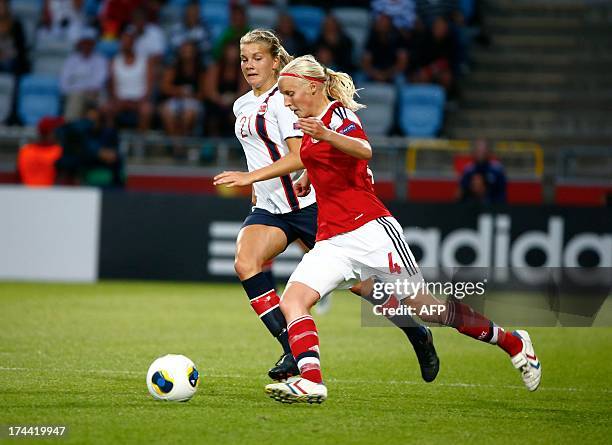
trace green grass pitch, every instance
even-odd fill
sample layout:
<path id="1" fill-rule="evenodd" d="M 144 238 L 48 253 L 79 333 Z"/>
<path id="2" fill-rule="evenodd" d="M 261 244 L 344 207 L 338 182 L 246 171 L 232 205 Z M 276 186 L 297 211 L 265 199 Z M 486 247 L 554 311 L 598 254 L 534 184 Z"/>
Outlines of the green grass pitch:
<path id="1" fill-rule="evenodd" d="M 104 282 L 94 285 L 22 284 L 0 283 L 0 425 L 64 424 L 70 428 L 67 438 L 31 441 L 37 443 L 159 443 L 174 444 L 327 443 L 350 444 L 441 443 L 610 443 L 612 404 L 612 328 L 536 328 L 529 330 L 543 365 L 543 382 L 538 392 L 528 393 L 506 355 L 497 348 L 471 340 L 447 328 L 433 329 L 442 369 L 435 383 L 422 383 L 413 351 L 401 332 L 394 328 L 361 328 L 359 300 L 344 291 L 335 294 L 331 313 L 316 318 L 320 332 L 323 371 L 329 390 L 329 400 L 321 405 L 281 405 L 263 395 L 267 369 L 279 356 L 279 348 L 253 314 L 239 285 Z M 196 397 L 186 404 L 157 402 L 148 394 L 144 378 L 150 362 L 164 353 L 183 353 L 195 361 L 203 377 Z M 25 443 L 29 441 L 3 438 L 2 443 Z"/>

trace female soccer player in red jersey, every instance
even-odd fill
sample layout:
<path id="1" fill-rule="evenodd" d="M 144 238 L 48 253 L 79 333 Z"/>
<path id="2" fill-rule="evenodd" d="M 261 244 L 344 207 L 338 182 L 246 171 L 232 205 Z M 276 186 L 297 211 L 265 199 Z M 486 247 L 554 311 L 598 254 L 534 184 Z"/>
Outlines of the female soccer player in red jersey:
<path id="1" fill-rule="evenodd" d="M 235 269 L 254 310 L 269 331 L 283 347 L 283 355 L 268 374 L 273 380 L 281 380 L 300 374 L 289 345 L 285 319 L 280 309 L 274 283 L 263 273 L 263 264 L 285 250 L 293 241 L 299 240 L 309 249 L 314 246 L 317 229 L 317 205 L 314 191 L 295 192 L 293 185 L 294 179 L 289 173 L 303 168 L 299 155 L 302 133 L 298 127 L 296 115 L 283 104 L 283 98 L 277 86 L 279 72 L 291 59 L 273 32 L 255 28 L 240 39 L 241 70 L 252 90 L 235 100 L 233 110 L 236 117 L 235 133 L 245 152 L 249 172 L 223 172 L 215 177 L 215 184 L 246 185 L 254 183 L 254 207 L 243 223 L 236 242 Z M 415 349 L 424 381 L 432 381 L 438 373 L 439 365 L 430 330 L 417 324 L 408 316 L 396 316 L 389 319 L 401 328 Z"/>
<path id="2" fill-rule="evenodd" d="M 356 281 L 374 278 L 393 284 L 398 279 L 417 284 L 423 282 L 422 274 L 404 238 L 402 228 L 378 198 L 368 177 L 367 164 L 372 155 L 372 150 L 359 119 L 354 112 L 363 106 L 354 101 L 355 89 L 351 76 L 325 68 L 311 56 L 303 56 L 293 60 L 281 70 L 279 84 L 285 103 L 298 117 L 299 128 L 304 132 L 300 150 L 301 160 L 307 170 L 309 179 L 317 191 L 318 217 L 317 241 L 314 248 L 306 254 L 290 278 L 280 304 L 288 325 L 289 343 L 301 374 L 285 382 L 266 385 L 265 391 L 276 400 L 286 403 L 299 402 L 320 403 L 327 398 L 327 389 L 323 383 L 320 365 L 317 327 L 310 314 L 311 309 L 321 296 L 337 288 L 347 287 Z M 541 368 L 526 330 L 508 333 L 468 306 L 455 300 L 441 302 L 425 290 L 406 294 L 396 293 L 397 298 L 420 314 L 423 307 L 443 306 L 445 311 L 419 316 L 424 320 L 454 327 L 465 335 L 497 345 L 508 353 L 514 366 L 520 371 L 525 384 L 531 392 L 539 386 Z"/>

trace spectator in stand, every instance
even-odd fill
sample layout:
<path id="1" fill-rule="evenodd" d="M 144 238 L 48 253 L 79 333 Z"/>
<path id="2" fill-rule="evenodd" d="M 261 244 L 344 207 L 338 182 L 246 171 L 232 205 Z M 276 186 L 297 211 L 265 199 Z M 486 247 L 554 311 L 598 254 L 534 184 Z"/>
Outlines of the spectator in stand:
<path id="1" fill-rule="evenodd" d="M 123 159 L 119 150 L 119 135 L 117 129 L 106 125 L 99 109 L 95 103 L 89 103 L 86 108 L 85 117 L 78 123 L 84 135 L 84 141 L 86 145 L 83 170 L 85 179 L 92 176 L 94 172 L 99 176 L 106 176 L 102 180 L 102 184 L 98 183 L 100 185 L 115 187 L 121 187 L 124 185 L 123 164 Z"/>
<path id="2" fill-rule="evenodd" d="M 408 53 L 405 48 L 400 34 L 393 24 L 390 17 L 384 14 L 381 14 L 376 17 L 365 47 L 362 63 L 363 70 L 368 78 L 373 81 L 391 83 L 399 80 L 403 74 L 408 62 Z"/>
<path id="3" fill-rule="evenodd" d="M 476 202 L 484 204 L 502 203 L 506 203 L 506 192 L 507 182 L 505 173 L 502 164 L 493 158 L 486 140 L 480 139 L 475 142 L 473 153 L 473 162 L 465 168 L 460 181 L 460 200 L 464 202 Z"/>
<path id="4" fill-rule="evenodd" d="M 179 47 L 186 41 L 196 42 L 200 59 L 202 63 L 207 63 L 212 46 L 211 42 L 211 38 L 209 30 L 202 20 L 200 12 L 200 3 L 196 0 L 188 4 L 185 8 L 183 21 L 174 25 L 171 30 L 170 35 L 170 44 L 173 52 L 178 51 Z"/>
<path id="5" fill-rule="evenodd" d="M 204 98 L 204 90 L 206 75 L 203 64 L 199 56 L 196 42 L 186 40 L 179 47 L 178 56 L 173 64 L 165 68 L 161 86 L 161 93 L 167 98 L 160 108 L 160 113 L 165 130 L 172 137 L 182 137 L 191 135 L 198 118 L 201 114 L 201 102 Z M 175 157 L 180 158 L 184 157 L 185 151 L 178 140 L 174 140 L 173 149 Z"/>
<path id="6" fill-rule="evenodd" d="M 135 34 L 133 29 L 128 28 L 121 36 L 121 47 L 120 52 L 111 62 L 109 87 L 110 97 L 105 109 L 108 125 L 113 126 L 117 117 L 121 117 L 128 113 L 136 116 L 138 131 L 144 131 L 149 130 L 153 111 L 152 97 L 153 83 L 153 72 L 152 63 L 146 56 L 135 52 Z"/>
<path id="7" fill-rule="evenodd" d="M 314 46 L 315 56 L 320 50 L 325 54 L 330 53 L 331 57 L 330 63 L 325 62 L 317 56 L 317 59 L 326 66 L 330 67 L 335 70 L 350 73 L 354 72 L 353 57 L 353 42 L 344 32 L 336 18 L 332 15 L 328 14 L 323 21 L 320 34 Z"/>
<path id="8" fill-rule="evenodd" d="M 20 148 L 17 160 L 17 166 L 20 182 L 27 186 L 38 187 L 52 186 L 56 183 L 58 172 L 56 165 L 57 161 L 62 157 L 63 149 L 56 141 L 54 134 L 55 129 L 62 124 L 61 118 L 51 117 L 43 117 L 38 124 L 38 141 L 27 144 Z"/>
<path id="9" fill-rule="evenodd" d="M 95 52 L 96 37 L 97 33 L 92 27 L 83 30 L 77 43 L 76 50 L 65 60 L 60 77 L 60 90 L 65 97 L 64 112 L 64 118 L 69 121 L 79 118 L 83 114 L 86 101 L 97 101 L 105 88 L 108 77 L 108 63 L 105 57 Z"/>
<path id="10" fill-rule="evenodd" d="M 467 69 L 469 39 L 468 34 L 465 28 L 465 19 L 460 9 L 458 0 L 417 0 L 417 12 L 427 28 L 433 28 L 435 22 L 439 17 L 443 17 L 447 22 L 450 29 L 450 33 L 455 44 L 452 70 L 456 74 Z"/>
<path id="11" fill-rule="evenodd" d="M 29 65 L 24 30 L 21 22 L 12 16 L 10 9 L 10 4 L 8 0 L 0 0 L 0 72 L 10 73 L 19 76 L 29 71 Z"/>
<path id="12" fill-rule="evenodd" d="M 147 10 L 143 8 L 135 9 L 132 19 L 132 25 L 135 31 L 135 40 L 134 49 L 137 54 L 152 59 L 154 65 L 162 61 L 166 48 L 166 37 L 161 27 L 155 23 L 149 20 Z"/>
<path id="13" fill-rule="evenodd" d="M 414 27 L 417 19 L 416 8 L 414 0 L 372 0 L 371 7 L 375 17 L 382 14 L 384 14 L 392 18 L 393 24 L 406 39 L 408 39 L 410 32 Z"/>
<path id="14" fill-rule="evenodd" d="M 43 44 L 49 41 L 66 42 L 73 44 L 77 41 L 83 28 L 86 27 L 86 17 L 84 11 L 84 0 L 45 0 L 41 18 L 41 23 L 36 33 L 37 45 Z"/>
<path id="15" fill-rule="evenodd" d="M 102 30 L 103 38 L 108 39 L 114 39 L 118 37 L 121 30 L 125 28 L 131 21 L 135 10 L 145 3 L 145 0 L 104 0 L 99 16 Z"/>
<path id="16" fill-rule="evenodd" d="M 233 104 L 236 99 L 247 92 L 250 88 L 242 74 L 239 47 L 236 43 L 225 47 L 221 58 L 210 66 L 207 71 L 205 84 L 206 92 L 206 108 L 207 114 L 205 130 L 208 136 L 234 136 L 234 121 Z"/>
<path id="17" fill-rule="evenodd" d="M 293 19 L 289 14 L 281 13 L 278 18 L 278 21 L 276 27 L 276 33 L 282 43 L 283 46 L 289 54 L 294 56 L 306 54 L 309 50 L 308 44 L 305 37 L 296 27 Z"/>
<path id="18" fill-rule="evenodd" d="M 441 85 L 448 91 L 452 91 L 453 81 L 454 77 L 453 73 L 454 59 L 456 52 L 456 44 L 454 38 L 450 32 L 447 20 L 443 17 L 439 17 L 434 20 L 431 30 L 425 33 L 420 44 L 416 45 L 413 54 L 409 75 L 412 81 L 418 83 L 436 83 Z"/>
<path id="19" fill-rule="evenodd" d="M 431 26 L 436 18 L 443 17 L 449 21 L 462 24 L 464 20 L 459 8 L 458 0 L 416 0 L 417 14 L 424 22 L 427 27 Z"/>
<path id="20" fill-rule="evenodd" d="M 246 13 L 244 7 L 238 4 L 232 4 L 230 7 L 230 24 L 218 38 L 214 48 L 213 55 L 216 61 L 223 57 L 225 47 L 229 45 L 236 46 L 243 35 L 249 31 Z"/>

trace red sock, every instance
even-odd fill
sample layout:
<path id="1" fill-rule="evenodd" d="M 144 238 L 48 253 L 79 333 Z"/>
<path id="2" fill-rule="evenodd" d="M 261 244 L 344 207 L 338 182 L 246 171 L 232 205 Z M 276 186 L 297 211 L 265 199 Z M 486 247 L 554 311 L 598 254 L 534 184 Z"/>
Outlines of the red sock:
<path id="1" fill-rule="evenodd" d="M 294 320 L 288 324 L 289 343 L 291 348 L 292 353 L 296 361 L 302 377 L 316 383 L 322 383 L 322 378 L 320 364 L 318 335 L 316 326 L 312 317 L 307 314 Z"/>
<path id="2" fill-rule="evenodd" d="M 447 305 L 447 316 L 445 324 L 454 327 L 463 334 L 484 342 L 496 344 L 510 355 L 515 355 L 522 350 L 522 341 L 518 338 L 510 333 L 506 333 L 502 328 L 497 326 L 489 319 L 475 311 L 467 305 L 451 299 Z"/>

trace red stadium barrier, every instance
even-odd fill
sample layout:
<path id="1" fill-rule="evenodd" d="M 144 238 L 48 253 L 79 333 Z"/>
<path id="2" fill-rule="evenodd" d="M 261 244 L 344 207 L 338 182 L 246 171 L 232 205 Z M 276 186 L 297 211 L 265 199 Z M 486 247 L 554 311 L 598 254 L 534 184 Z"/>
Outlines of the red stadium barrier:
<path id="1" fill-rule="evenodd" d="M 608 194 L 612 194 L 612 185 L 603 186 L 568 184 L 564 184 L 555 186 L 555 203 L 561 205 L 597 206 L 603 206 L 606 202 L 606 197 Z"/>
<path id="2" fill-rule="evenodd" d="M 407 191 L 410 201 L 417 202 L 453 202 L 457 200 L 458 192 L 458 179 L 417 179 L 413 178 L 408 181 Z M 540 181 L 534 180 L 526 180 L 522 181 L 509 181 L 507 191 L 508 204 L 542 204 L 543 200 L 542 185 Z"/>

